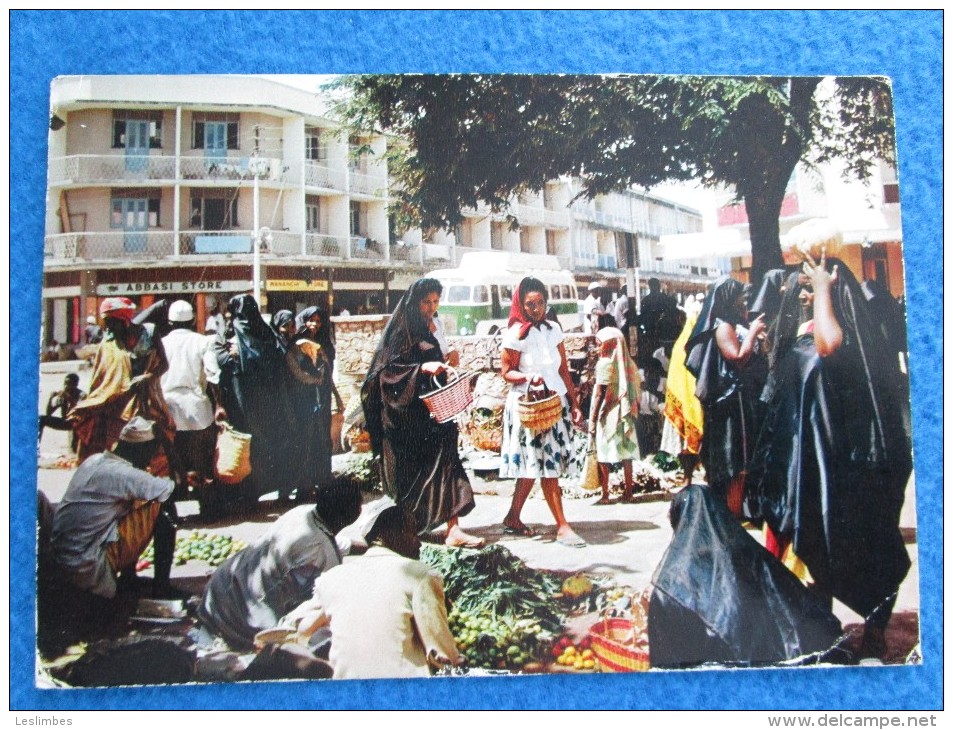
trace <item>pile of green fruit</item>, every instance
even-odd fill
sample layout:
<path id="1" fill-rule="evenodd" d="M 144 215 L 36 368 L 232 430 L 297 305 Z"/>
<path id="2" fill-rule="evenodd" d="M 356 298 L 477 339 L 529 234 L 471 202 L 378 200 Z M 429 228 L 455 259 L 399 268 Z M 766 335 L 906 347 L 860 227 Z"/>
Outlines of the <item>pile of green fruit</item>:
<path id="1" fill-rule="evenodd" d="M 173 556 L 173 565 L 182 565 L 191 560 L 198 560 L 206 562 L 213 567 L 217 567 L 232 555 L 237 553 L 247 546 L 245 542 L 227 535 L 196 531 L 178 535 Z M 154 560 L 154 546 L 151 541 L 140 559 L 140 564 L 147 568 Z"/>
<path id="2" fill-rule="evenodd" d="M 543 670 L 543 664 L 552 645 L 553 635 L 541 627 L 538 621 L 531 619 L 513 619 L 509 617 L 494 617 L 488 613 L 470 614 L 454 608 L 448 615 L 450 627 L 462 655 L 466 658 L 468 666 L 492 669 L 508 669 L 514 671 L 539 672 Z"/>

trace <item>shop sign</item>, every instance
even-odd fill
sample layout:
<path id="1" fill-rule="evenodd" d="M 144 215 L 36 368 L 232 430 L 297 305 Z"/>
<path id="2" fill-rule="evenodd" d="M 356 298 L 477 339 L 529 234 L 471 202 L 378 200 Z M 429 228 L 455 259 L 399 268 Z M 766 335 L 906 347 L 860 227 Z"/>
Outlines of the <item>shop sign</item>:
<path id="1" fill-rule="evenodd" d="M 328 292 L 328 280 L 310 280 L 310 281 L 294 279 L 268 279 L 266 283 L 266 290 L 274 292 L 281 291 L 309 291 Z"/>
<path id="2" fill-rule="evenodd" d="M 198 280 L 194 281 L 131 282 L 102 284 L 97 285 L 95 293 L 99 296 L 123 296 L 153 294 L 188 294 L 245 291 L 250 290 L 252 283 L 248 280 Z"/>

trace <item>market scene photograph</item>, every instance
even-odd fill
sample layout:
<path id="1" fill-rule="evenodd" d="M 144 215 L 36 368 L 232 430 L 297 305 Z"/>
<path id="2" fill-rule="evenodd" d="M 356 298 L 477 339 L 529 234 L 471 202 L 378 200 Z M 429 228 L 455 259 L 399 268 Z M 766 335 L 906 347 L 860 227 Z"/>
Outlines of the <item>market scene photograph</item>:
<path id="1" fill-rule="evenodd" d="M 319 76 L 59 76 L 50 87 L 37 443 L 36 687 L 61 688 L 287 680 L 421 678 L 856 666 L 921 665 L 920 604 L 902 229 L 891 84 L 885 77 L 448 75 Z"/>

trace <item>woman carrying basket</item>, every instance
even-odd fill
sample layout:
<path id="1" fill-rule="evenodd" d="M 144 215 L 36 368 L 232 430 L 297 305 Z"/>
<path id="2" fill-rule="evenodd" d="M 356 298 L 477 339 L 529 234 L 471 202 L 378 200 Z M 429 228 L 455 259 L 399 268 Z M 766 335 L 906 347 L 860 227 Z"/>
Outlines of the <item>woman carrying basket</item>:
<path id="1" fill-rule="evenodd" d="M 474 507 L 473 491 L 458 454 L 458 428 L 453 420 L 441 424 L 432 418 L 420 396 L 434 389 L 433 378 L 447 370 L 445 355 L 435 335 L 437 328 L 434 318 L 443 288 L 436 279 L 423 278 L 414 283 L 398 304 L 382 335 L 361 391 L 361 401 L 373 452 L 381 458 L 381 476 L 386 491 L 415 514 L 418 532 L 423 533 L 447 523 L 446 545 L 480 548 L 484 540 L 463 532 L 458 523 L 459 517 L 468 514 Z"/>
<path id="2" fill-rule="evenodd" d="M 537 478 L 541 481 L 543 494 L 557 524 L 556 540 L 570 547 L 583 547 L 587 544 L 570 526 L 564 515 L 558 478 L 566 474 L 572 452 L 572 425 L 580 426 L 583 419 L 569 371 L 563 344 L 563 333 L 558 324 L 546 320 L 547 288 L 542 282 L 532 277 L 525 277 L 514 291 L 508 326 L 502 341 L 502 376 L 512 386 L 504 408 L 501 478 L 516 478 L 517 482 L 510 509 L 503 521 L 504 533 L 531 536 L 536 533 L 521 521 L 520 514 Z M 531 389 L 544 387 L 560 398 L 561 410 L 555 423 L 543 430 L 534 430 L 523 425 L 519 415 L 519 400 Z"/>

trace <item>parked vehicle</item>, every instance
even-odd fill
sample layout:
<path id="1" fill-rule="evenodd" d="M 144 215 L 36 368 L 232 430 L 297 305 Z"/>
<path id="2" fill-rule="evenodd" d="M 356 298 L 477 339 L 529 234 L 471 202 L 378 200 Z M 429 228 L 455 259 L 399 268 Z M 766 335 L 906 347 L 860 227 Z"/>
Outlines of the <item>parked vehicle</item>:
<path id="1" fill-rule="evenodd" d="M 469 252 L 463 255 L 458 268 L 431 271 L 427 276 L 438 279 L 444 287 L 438 314 L 446 333 L 452 335 L 488 335 L 506 328 L 514 288 L 524 276 L 535 276 L 549 288 L 549 304 L 554 309 L 563 331 L 579 331 L 582 325 L 576 283 L 571 272 L 560 268 L 556 256 L 488 251 L 484 252 Z"/>

